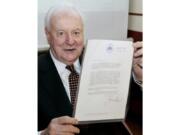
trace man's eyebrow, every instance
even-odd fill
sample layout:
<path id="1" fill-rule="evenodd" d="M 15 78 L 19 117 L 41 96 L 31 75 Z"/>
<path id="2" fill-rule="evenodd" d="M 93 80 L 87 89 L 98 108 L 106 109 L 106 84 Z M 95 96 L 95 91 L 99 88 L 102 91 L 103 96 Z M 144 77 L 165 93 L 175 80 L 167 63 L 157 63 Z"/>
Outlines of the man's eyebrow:
<path id="1" fill-rule="evenodd" d="M 77 29 L 74 29 L 74 32 L 76 30 L 81 31 L 83 30 L 79 28 L 75 28 Z"/>
<path id="2" fill-rule="evenodd" d="M 57 31 L 65 31 L 62 29 L 57 29 Z"/>

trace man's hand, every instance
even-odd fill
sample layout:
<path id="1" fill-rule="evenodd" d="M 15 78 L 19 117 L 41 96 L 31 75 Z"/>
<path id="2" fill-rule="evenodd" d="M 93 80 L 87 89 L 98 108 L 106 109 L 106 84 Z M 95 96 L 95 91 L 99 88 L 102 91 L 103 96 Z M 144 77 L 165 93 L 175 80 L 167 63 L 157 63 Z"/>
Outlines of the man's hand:
<path id="1" fill-rule="evenodd" d="M 64 116 L 60 117 L 52 119 L 47 128 L 44 130 L 43 131 L 41 134 L 42 135 L 72 135 L 80 133 L 80 132 L 79 128 L 75 127 L 74 125 L 78 124 L 78 121 L 74 118 L 67 116 Z"/>
<path id="2" fill-rule="evenodd" d="M 133 44 L 134 50 L 133 66 L 133 70 L 136 80 L 142 82 L 143 79 L 142 78 L 143 74 L 142 76 L 143 72 L 143 65 L 142 63 L 143 59 L 142 61 L 143 55 L 143 43 L 141 42 L 137 42 Z"/>

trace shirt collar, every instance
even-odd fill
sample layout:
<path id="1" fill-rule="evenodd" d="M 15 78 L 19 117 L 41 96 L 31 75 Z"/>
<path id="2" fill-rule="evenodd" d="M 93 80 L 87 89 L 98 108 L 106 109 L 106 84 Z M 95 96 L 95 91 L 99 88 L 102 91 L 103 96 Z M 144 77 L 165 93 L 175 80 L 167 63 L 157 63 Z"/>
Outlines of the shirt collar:
<path id="1" fill-rule="evenodd" d="M 66 64 L 65 64 L 62 62 L 56 59 L 52 53 L 51 49 L 50 51 L 50 55 L 55 65 L 58 69 L 60 73 L 60 74 L 64 72 L 66 71 L 64 70 L 68 70 L 66 68 Z M 79 64 L 79 59 L 78 59 L 73 63 L 75 64 L 73 64 L 75 69 L 77 73 L 80 73 L 81 69 L 80 62 Z"/>

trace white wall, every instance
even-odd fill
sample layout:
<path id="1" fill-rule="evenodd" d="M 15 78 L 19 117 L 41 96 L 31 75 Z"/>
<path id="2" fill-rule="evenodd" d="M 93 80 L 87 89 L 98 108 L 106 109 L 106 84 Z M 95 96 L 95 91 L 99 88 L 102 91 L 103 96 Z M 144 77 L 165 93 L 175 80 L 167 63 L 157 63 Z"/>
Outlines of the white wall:
<path id="1" fill-rule="evenodd" d="M 126 39 L 127 35 L 128 19 L 129 4 L 129 0 L 38 0 L 38 48 L 42 48 L 48 46 L 46 40 L 44 32 L 44 18 L 45 14 L 49 8 L 55 4 L 59 4 L 61 2 L 65 1 L 69 1 L 73 3 L 77 6 L 82 10 L 86 17 L 85 25 L 86 25 L 85 37 L 88 39 L 96 38 L 105 39 Z"/>

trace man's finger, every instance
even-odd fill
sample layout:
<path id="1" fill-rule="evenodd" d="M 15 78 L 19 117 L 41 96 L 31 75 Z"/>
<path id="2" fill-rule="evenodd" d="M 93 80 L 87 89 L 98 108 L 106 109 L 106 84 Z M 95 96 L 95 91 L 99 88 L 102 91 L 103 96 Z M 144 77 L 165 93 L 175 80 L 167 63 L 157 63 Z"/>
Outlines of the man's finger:
<path id="1" fill-rule="evenodd" d="M 135 58 L 133 59 L 133 63 L 135 64 L 139 63 L 137 64 L 142 64 L 143 62 L 142 58 L 141 57 L 139 58 Z"/>
<path id="2" fill-rule="evenodd" d="M 142 64 L 138 64 L 136 65 L 142 69 L 143 68 Z"/>
<path id="3" fill-rule="evenodd" d="M 136 52 L 135 50 L 134 57 L 142 57 L 143 53 L 143 49 L 141 48 L 142 49 L 138 49 Z"/>
<path id="4" fill-rule="evenodd" d="M 135 50 L 140 49 L 138 48 L 142 48 L 143 44 L 142 42 L 136 42 L 132 44 L 134 45 L 133 46 Z"/>
<path id="5" fill-rule="evenodd" d="M 58 123 L 61 124 L 71 124 L 75 125 L 78 124 L 78 120 L 74 118 L 67 116 L 64 116 L 57 118 Z"/>
<path id="6" fill-rule="evenodd" d="M 79 134 L 80 133 L 80 129 L 72 125 L 61 125 L 61 132 L 66 132 Z"/>

